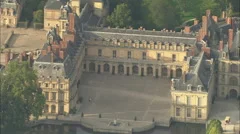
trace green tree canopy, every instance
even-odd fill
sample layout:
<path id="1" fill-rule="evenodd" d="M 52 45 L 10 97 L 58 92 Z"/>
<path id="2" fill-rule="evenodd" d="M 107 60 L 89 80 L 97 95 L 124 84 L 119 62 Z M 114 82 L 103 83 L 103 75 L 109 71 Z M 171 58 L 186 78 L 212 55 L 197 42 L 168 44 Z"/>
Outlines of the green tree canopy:
<path id="1" fill-rule="evenodd" d="M 110 26 L 114 27 L 118 27 L 123 28 L 121 27 L 126 27 L 130 26 L 132 20 L 131 16 L 131 12 L 127 4 L 124 3 L 122 4 L 117 5 L 117 6 L 114 10 L 111 15 L 107 17 L 107 22 Z"/>
<path id="2" fill-rule="evenodd" d="M 44 13 L 43 15 L 43 10 L 38 10 L 34 12 L 33 15 L 33 20 L 34 22 L 43 23 L 44 15 L 43 17 Z"/>
<path id="3" fill-rule="evenodd" d="M 180 20 L 180 11 L 178 7 L 176 6 L 177 4 L 175 0 L 144 0 L 143 3 L 146 8 L 144 8 L 144 10 L 148 10 L 146 15 L 150 18 L 148 19 L 153 22 L 156 27 L 157 28 L 161 28 L 174 29 L 175 26 L 179 24 Z"/>
<path id="4" fill-rule="evenodd" d="M 206 134 L 222 134 L 223 130 L 221 124 L 222 123 L 218 120 L 215 119 L 211 120 L 207 127 L 207 131 Z"/>
<path id="5" fill-rule="evenodd" d="M 37 118 L 41 115 L 42 115 L 42 111 L 44 107 L 45 101 L 45 99 L 43 95 L 37 85 L 37 76 L 35 72 L 32 68 L 30 68 L 28 63 L 26 62 L 19 63 L 17 62 L 10 62 L 7 67 L 4 71 L 0 73 L 0 79 L 1 101 L 0 110 L 1 118 L 0 116 L 1 122 L 1 129 L 9 130 L 10 129 L 15 130 L 23 127 L 26 121 L 28 121 L 30 117 L 30 115 L 32 115 Z"/>

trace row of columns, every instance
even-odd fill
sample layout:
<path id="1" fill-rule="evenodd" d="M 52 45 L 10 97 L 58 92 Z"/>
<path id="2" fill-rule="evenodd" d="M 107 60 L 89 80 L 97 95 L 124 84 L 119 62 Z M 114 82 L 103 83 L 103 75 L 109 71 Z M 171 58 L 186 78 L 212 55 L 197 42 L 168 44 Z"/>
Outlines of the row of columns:
<path id="1" fill-rule="evenodd" d="M 93 62 L 87 61 L 85 67 L 85 71 L 90 72 L 92 71 L 90 65 L 94 63 L 95 64 L 94 71 L 100 73 L 106 72 L 104 70 L 104 64 L 108 64 L 109 66 L 109 73 L 115 74 L 119 74 L 119 70 L 118 70 L 119 65 L 123 65 L 123 70 L 125 71 L 121 74 L 129 75 L 133 75 L 133 68 L 134 64 L 129 64 L 109 63 L 97 62 Z M 177 76 L 176 71 L 177 68 L 176 67 L 166 66 L 166 72 L 161 72 L 164 71 L 163 67 L 158 65 L 153 65 L 151 66 L 144 64 L 140 65 L 134 65 L 138 67 L 138 75 L 141 76 L 147 76 L 148 71 L 148 67 L 151 67 L 153 77 L 154 76 L 161 76 L 170 78 L 171 77 L 175 77 Z M 181 68 L 181 72 L 182 74 L 182 70 Z"/>

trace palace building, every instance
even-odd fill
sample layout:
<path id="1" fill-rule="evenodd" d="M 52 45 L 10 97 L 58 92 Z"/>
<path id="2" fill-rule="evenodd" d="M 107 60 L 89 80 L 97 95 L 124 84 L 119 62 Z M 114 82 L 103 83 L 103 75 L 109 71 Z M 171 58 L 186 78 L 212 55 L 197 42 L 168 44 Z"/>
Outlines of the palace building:
<path id="1" fill-rule="evenodd" d="M 76 108 L 79 101 L 79 85 L 82 72 L 108 73 L 114 75 L 130 75 L 160 77 L 168 79 L 172 79 L 172 85 L 169 85 L 169 92 L 171 92 L 171 118 L 175 121 L 197 123 L 205 123 L 211 110 L 211 106 L 214 101 L 215 97 L 224 97 L 237 98 L 240 94 L 239 84 L 240 84 L 239 72 L 240 68 L 239 55 L 239 18 L 220 18 L 211 15 L 211 11 L 207 10 L 206 15 L 202 17 L 202 23 L 195 20 L 193 26 L 186 26 L 184 30 L 180 32 L 176 32 L 171 30 L 164 30 L 158 31 L 154 30 L 147 30 L 142 27 L 136 30 L 131 28 L 127 29 L 123 28 L 99 27 L 105 10 L 99 10 L 104 8 L 104 2 L 100 0 L 93 0 L 93 5 L 86 4 L 78 16 L 78 9 L 70 4 L 59 5 L 53 13 L 50 0 L 49 0 L 45 7 L 45 29 L 50 30 L 47 35 L 47 42 L 42 49 L 40 56 L 35 60 L 34 67 L 38 72 L 39 82 L 47 101 L 43 112 L 56 114 L 69 113 L 71 109 Z M 57 13 L 58 17 L 53 18 L 50 16 L 56 16 Z"/>
<path id="2" fill-rule="evenodd" d="M 0 0 L 0 24 L 1 26 L 5 26 L 16 27 L 18 22 L 19 21 L 22 9 L 24 0 L 23 1 L 17 0 Z"/>
<path id="3" fill-rule="evenodd" d="M 172 79 L 171 93 L 172 97 L 172 101 L 171 116 L 174 121 L 197 123 L 205 123 L 207 120 L 211 109 L 211 105 L 214 103 L 215 97 L 223 97 L 236 99 L 240 96 L 239 89 L 240 68 L 239 53 L 240 46 L 239 37 L 239 18 L 223 18 L 219 19 L 215 16 L 212 16 L 210 10 L 206 10 L 206 16 L 202 16 L 202 23 L 199 24 L 195 23 L 195 25 L 191 27 L 186 27 L 189 33 L 197 33 L 197 42 L 195 48 L 192 49 L 193 57 L 189 57 L 190 59 L 190 63 L 189 72 L 183 75 L 183 77 L 179 79 Z M 231 22 L 234 20 L 234 23 Z"/>

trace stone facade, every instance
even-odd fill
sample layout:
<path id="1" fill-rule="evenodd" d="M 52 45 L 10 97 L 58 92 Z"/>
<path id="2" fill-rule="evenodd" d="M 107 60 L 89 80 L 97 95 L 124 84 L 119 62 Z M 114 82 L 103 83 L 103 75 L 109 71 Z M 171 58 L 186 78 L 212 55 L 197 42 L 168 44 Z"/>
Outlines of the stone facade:
<path id="1" fill-rule="evenodd" d="M 0 6 L 0 14 L 1 18 L 0 16 L 1 23 L 0 21 L 1 26 L 5 26 L 16 27 L 18 22 L 19 21 L 22 9 L 22 7 L 23 3 L 20 3 L 16 0 L 4 0 L 0 2 L 1 3 Z M 21 2 L 23 2 L 22 0 Z"/>
<path id="2" fill-rule="evenodd" d="M 202 52 L 202 59 L 201 56 L 193 67 L 192 66 L 193 69 L 188 73 L 180 79 L 172 79 L 171 93 L 172 99 L 171 116 L 174 121 L 186 122 L 193 123 L 204 123 L 207 121 L 209 113 L 210 113 L 212 103 L 214 99 L 215 94 L 215 80 L 216 76 L 214 73 L 214 65 L 213 60 L 209 60 L 204 58 L 204 52 Z"/>
<path id="3" fill-rule="evenodd" d="M 215 97 L 221 97 L 232 98 L 236 99 L 239 95 L 239 91 L 240 83 L 239 78 L 240 70 L 239 66 L 240 62 L 239 61 L 240 45 L 239 38 L 239 18 L 224 18 L 218 19 L 217 16 L 212 16 L 210 10 L 206 10 L 206 15 L 202 17 L 202 23 L 198 24 L 197 20 L 194 21 L 194 25 L 190 27 L 185 27 L 184 33 L 192 33 L 197 35 L 196 38 L 197 41 L 195 49 L 192 49 L 193 57 L 190 57 L 189 72 L 181 78 L 172 80 L 172 88 L 171 92 L 172 96 L 172 111 L 171 116 L 174 121 L 197 123 L 204 123 L 207 121 L 209 113 L 210 112 L 212 103 L 214 103 Z M 203 65 L 209 60 L 211 61 L 209 65 Z M 202 54 L 204 56 L 199 56 Z"/>
<path id="4" fill-rule="evenodd" d="M 73 0 L 69 2 L 65 1 L 49 0 L 48 1 L 45 6 L 44 11 L 44 30 L 50 31 L 49 30 L 54 27 L 57 29 L 57 34 L 60 35 L 61 38 L 63 38 L 64 31 L 65 33 L 68 26 L 69 14 L 69 13 L 73 13 L 77 15 L 81 14 L 80 13 L 80 1 L 78 0 Z"/>
<path id="5" fill-rule="evenodd" d="M 218 80 L 219 84 L 218 85 L 218 96 L 224 98 L 230 97 L 231 98 L 236 98 L 239 96 L 240 96 L 240 61 L 236 60 L 232 60 L 223 58 L 219 60 L 219 66 L 218 71 L 219 75 Z"/>

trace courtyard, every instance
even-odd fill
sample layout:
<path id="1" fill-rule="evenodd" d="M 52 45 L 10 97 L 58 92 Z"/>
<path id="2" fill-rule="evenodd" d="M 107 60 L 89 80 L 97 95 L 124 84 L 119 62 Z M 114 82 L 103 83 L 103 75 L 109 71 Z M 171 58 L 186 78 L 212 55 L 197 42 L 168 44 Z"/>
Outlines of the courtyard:
<path id="1" fill-rule="evenodd" d="M 133 76 L 104 74 L 90 73 L 85 72 L 82 76 L 80 82 L 80 94 L 83 100 L 79 108 L 78 113 L 84 113 L 84 117 L 98 117 L 100 113 L 103 118 L 113 119 L 130 120 L 134 120 L 135 118 L 139 121 L 152 121 L 154 117 L 155 122 L 169 122 L 170 116 L 170 105 L 171 101 L 170 92 L 170 80 L 163 78 L 156 78 L 149 76 L 142 77 L 140 76 Z M 88 100 L 91 99 L 91 101 Z"/>

